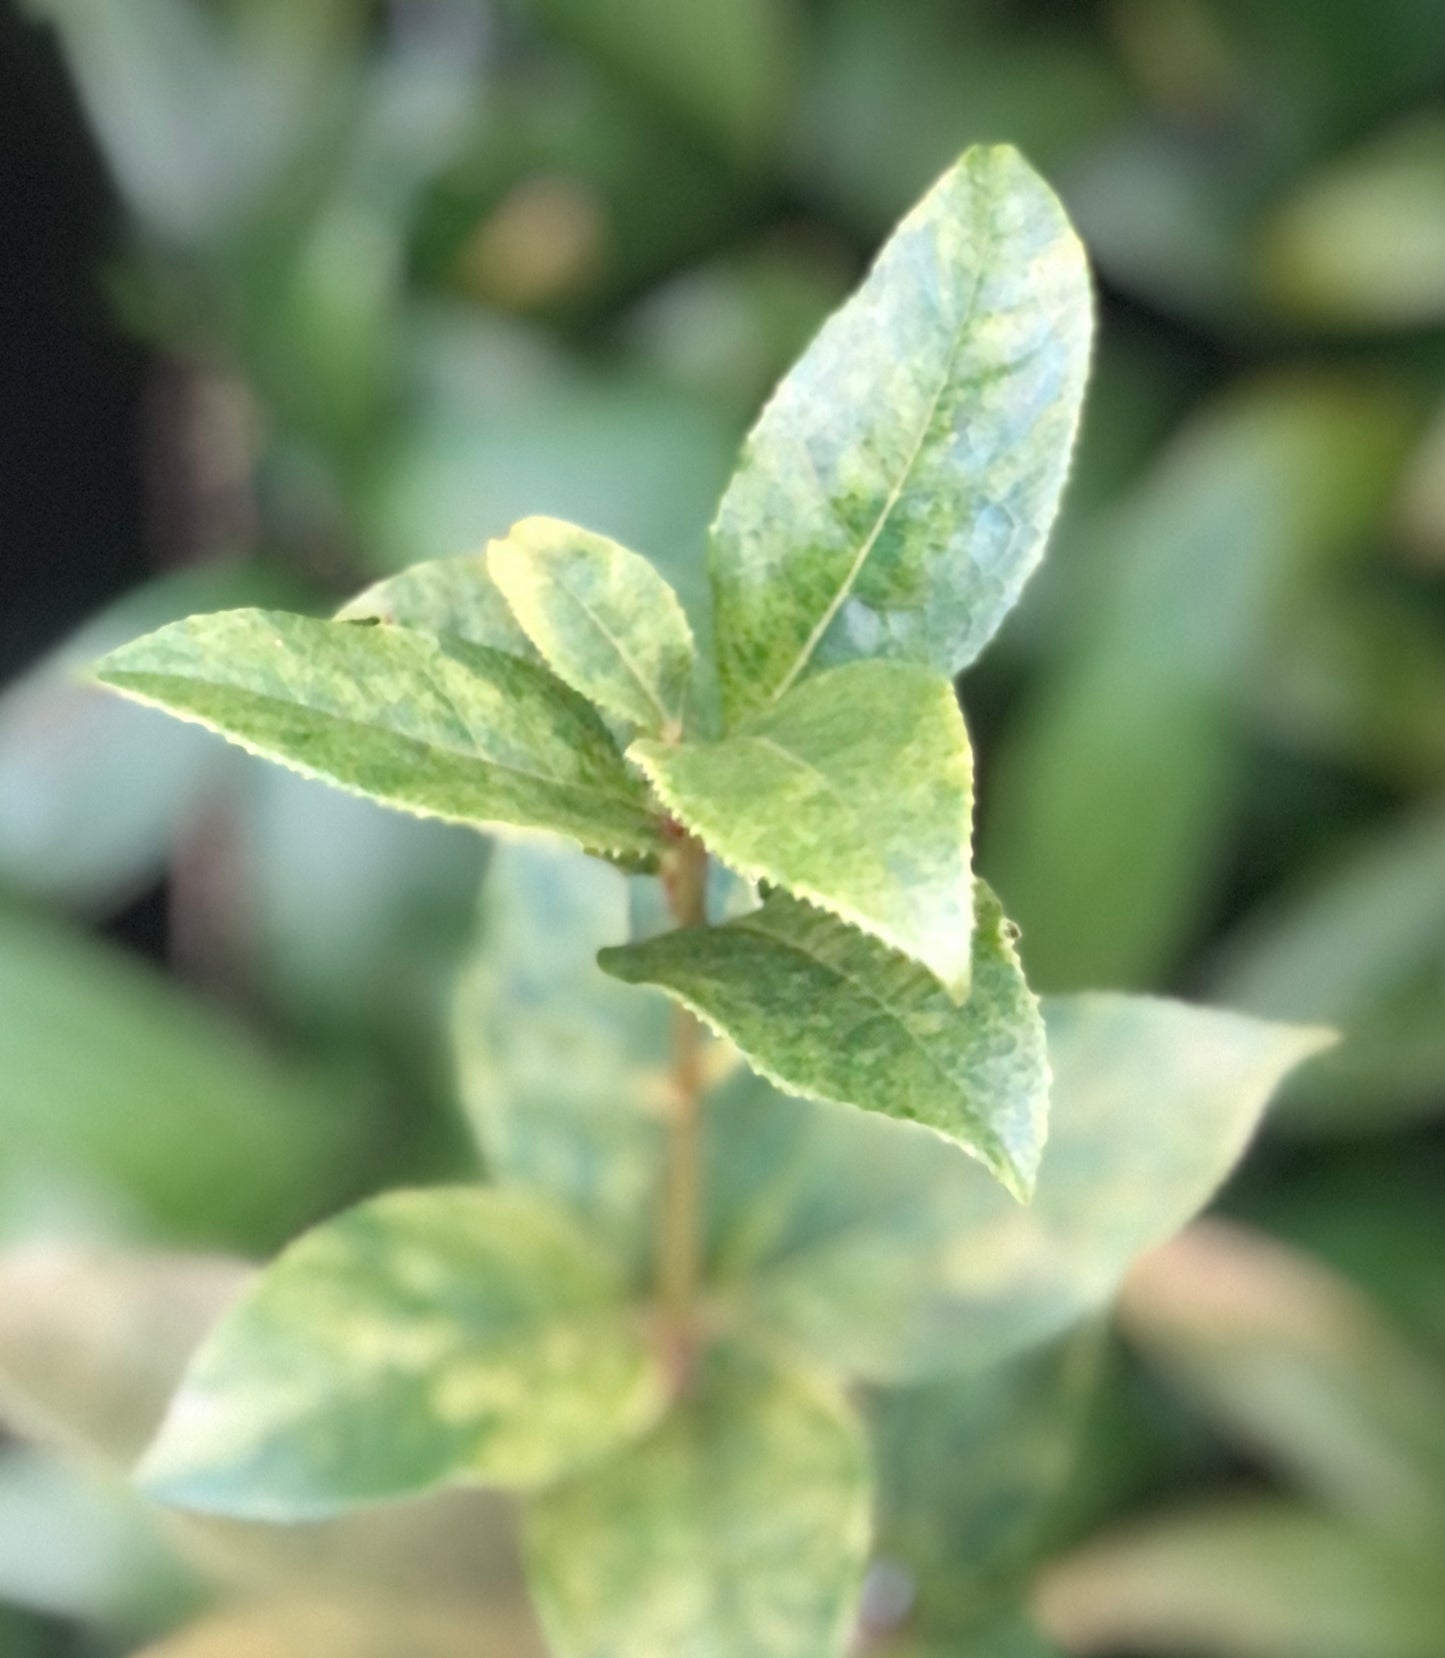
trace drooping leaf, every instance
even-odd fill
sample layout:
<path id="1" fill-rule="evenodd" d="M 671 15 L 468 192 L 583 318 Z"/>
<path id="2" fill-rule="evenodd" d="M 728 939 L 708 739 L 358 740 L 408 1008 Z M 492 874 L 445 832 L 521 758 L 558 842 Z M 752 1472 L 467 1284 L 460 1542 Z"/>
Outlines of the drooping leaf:
<path id="1" fill-rule="evenodd" d="M 861 1427 L 840 1392 L 810 1374 L 781 1368 L 736 1349 L 717 1349 L 707 1357 L 693 1390 L 643 1443 L 533 1500 L 525 1527 L 530 1576 L 545 1626 L 559 1658 L 732 1658 L 791 1658 L 804 1653 L 825 1658 L 841 1653 L 861 1582 L 869 1529 L 867 1460 Z"/>
<path id="2" fill-rule="evenodd" d="M 1052 1082 L 1049 1140 L 1031 1205 L 1014 1204 L 965 1155 L 912 1125 L 779 1095 L 745 1075 L 710 1106 L 710 1263 L 718 1294 L 753 1319 L 837 1367 L 889 1384 L 992 1365 L 1058 1333 L 1110 1299 L 1134 1258 L 1173 1234 L 1207 1201 L 1241 1154 L 1281 1076 L 1328 1041 L 1327 1033 L 1151 998 L 1093 995 L 1045 1002 Z"/>
<path id="3" fill-rule="evenodd" d="M 1270 1498 L 1240 1498 L 1158 1515 L 1095 1540 L 1048 1570 L 1034 1602 L 1044 1628 L 1070 1653 L 1147 1653 L 1192 1658 L 1203 1651 L 1224 1658 L 1435 1658 L 1445 1620 L 1445 1585 L 1435 1560 L 1395 1551 L 1329 1517 Z"/>
<path id="4" fill-rule="evenodd" d="M 134 698 L 214 729 L 250 751 L 405 810 L 458 822 L 556 831 L 599 851 L 648 856 L 657 842 L 642 785 L 629 773 L 594 709 L 543 669 L 500 651 L 380 623 L 322 621 L 279 613 L 236 611 L 188 618 L 110 654 L 95 670 L 100 681 Z"/>
<path id="5" fill-rule="evenodd" d="M 645 1427 L 660 1406 L 661 1378 L 615 1269 L 561 1213 L 524 1194 L 456 1188 L 393 1194 L 371 1201 L 302 1237 L 248 1291 L 199 1351 L 139 1476 L 152 1494 L 179 1507 L 265 1519 L 302 1518 L 450 1483 L 480 1482 L 529 1488 L 596 1458 Z"/>
<path id="6" fill-rule="evenodd" d="M 485 551 L 417 563 L 366 588 L 337 612 L 337 621 L 375 620 L 407 628 L 436 637 L 451 635 L 471 643 L 536 662 L 541 658 L 490 575 Z"/>
<path id="7" fill-rule="evenodd" d="M 786 1089 L 928 1127 L 978 1157 L 1017 1198 L 1032 1191 L 1046 1130 L 1049 1076 L 1042 1016 L 1019 968 L 1008 924 L 992 895 L 979 886 L 970 1000 L 959 1008 L 927 971 L 835 919 L 784 895 L 774 895 L 756 912 L 724 926 L 674 931 L 646 942 L 602 951 L 599 959 L 605 970 L 631 983 L 657 985 L 734 1040 L 757 1068 Z"/>
<path id="8" fill-rule="evenodd" d="M 640 1263 L 651 1257 L 649 1229 L 659 1169 L 671 1038 L 670 1010 L 658 999 L 640 997 L 599 970 L 596 952 L 628 934 L 628 884 L 617 870 L 562 846 L 514 843 L 496 848 L 483 891 L 477 943 L 459 983 L 455 1003 L 455 1040 L 462 1097 L 494 1179 L 539 1191 L 567 1204 L 593 1230 Z"/>
<path id="9" fill-rule="evenodd" d="M 20 1230 L 80 1208 L 97 1224 L 155 1239 L 240 1248 L 272 1248 L 321 1209 L 354 1196 L 355 1151 L 368 1127 L 367 1100 L 320 1073 L 285 1061 L 120 948 L 34 918 L 0 912 L 0 1175 L 0 1225 Z"/>
<path id="10" fill-rule="evenodd" d="M 1365 1295 L 1318 1263 L 1264 1235 L 1216 1221 L 1198 1224 L 1138 1264 L 1126 1284 L 1119 1310 L 1127 1334 L 1231 1440 L 1355 1521 L 1410 1544 L 1432 1537 L 1445 1546 L 1445 1380 L 1422 1352 L 1416 1352 Z"/>
<path id="11" fill-rule="evenodd" d="M 968 991 L 973 925 L 973 884 L 970 861 L 973 796 L 972 757 L 966 730 L 950 683 L 928 671 L 898 662 L 860 662 L 808 680 L 775 705 L 748 717 L 720 742 L 673 745 L 641 741 L 628 751 L 649 775 L 665 805 L 717 855 L 748 878 L 778 884 L 921 962 L 958 998 Z"/>
<path id="12" fill-rule="evenodd" d="M 488 570 L 524 631 L 560 678 L 602 709 L 649 732 L 680 735 L 694 660 L 692 632 L 676 595 L 649 561 L 609 539 L 555 519 L 533 517 L 520 522 L 487 549 Z"/>
<path id="13" fill-rule="evenodd" d="M 950 677 L 975 657 L 997 628 L 1041 554 L 1067 469 L 1088 359 L 1091 317 L 1085 258 L 1057 201 L 1015 150 L 971 149 L 901 224 L 859 293 L 828 323 L 766 409 L 747 443 L 714 525 L 711 557 L 724 702 L 731 718 L 773 701 L 814 668 L 879 655 L 903 658 Z"/>

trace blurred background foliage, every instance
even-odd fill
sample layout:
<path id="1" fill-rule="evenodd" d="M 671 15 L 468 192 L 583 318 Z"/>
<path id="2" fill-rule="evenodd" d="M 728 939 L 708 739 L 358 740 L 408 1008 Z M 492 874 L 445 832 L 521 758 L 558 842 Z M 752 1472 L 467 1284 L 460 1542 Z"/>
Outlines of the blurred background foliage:
<path id="1" fill-rule="evenodd" d="M 252 1257 L 364 1191 L 471 1170 L 447 1036 L 452 983 L 466 959 L 485 844 L 309 785 L 76 683 L 74 665 L 177 614 L 258 601 L 321 610 L 380 573 L 477 544 L 530 511 L 571 517 L 637 546 L 695 592 L 705 523 L 751 414 L 897 216 L 966 143 L 1015 141 L 1061 190 L 1095 257 L 1103 314 L 1096 377 L 1070 498 L 1045 571 L 965 691 L 983 767 L 982 864 L 1019 920 L 1036 984 L 1164 990 L 1342 1028 L 1344 1043 L 1298 1076 L 1214 1219 L 1139 1269 L 1113 1329 L 1085 1332 L 984 1386 L 941 1385 L 877 1404 L 880 1454 L 907 1498 L 884 1508 L 865 1633 L 885 1653 L 1185 1653 L 1220 1658 L 1438 1658 L 1445 1645 L 1445 1159 L 1445 32 L 1438 0 L 123 0 L 0 0 L 0 443 L 0 1398 L 16 1438 L 0 1441 L 0 1654 L 208 1658 L 535 1650 L 503 1524 L 482 1498 L 375 1516 L 281 1542 L 249 1528 L 181 1527 L 140 1511 L 118 1477 L 186 1349 Z M 404 1636 L 387 1631 L 396 1591 L 426 1602 Z"/>

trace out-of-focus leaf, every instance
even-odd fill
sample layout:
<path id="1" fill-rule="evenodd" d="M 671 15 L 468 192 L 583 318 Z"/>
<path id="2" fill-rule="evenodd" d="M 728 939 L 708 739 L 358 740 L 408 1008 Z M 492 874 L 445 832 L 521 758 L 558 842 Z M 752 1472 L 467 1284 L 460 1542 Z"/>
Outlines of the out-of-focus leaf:
<path id="1" fill-rule="evenodd" d="M 930 671 L 901 662 L 861 661 L 811 677 L 768 708 L 751 713 L 717 742 L 635 742 L 627 755 L 642 767 L 670 812 L 747 880 L 772 882 L 925 966 L 956 1001 L 968 993 L 974 917 L 972 868 L 973 760 L 969 739 L 951 684 Z"/>
<path id="2" fill-rule="evenodd" d="M 93 910 L 125 899 L 158 877 L 177 832 L 225 762 L 200 734 L 156 720 L 78 680 L 77 670 L 111 648 L 194 611 L 241 603 L 300 603 L 305 595 L 272 573 L 245 566 L 218 565 L 149 583 L 99 615 L 7 689 L 0 701 L 0 878 L 14 891 Z"/>
<path id="3" fill-rule="evenodd" d="M 671 1658 L 681 1653 L 747 1653 L 758 1658 L 788 1658 L 804 1652 L 827 1658 L 841 1652 L 861 1582 L 869 1529 L 867 1456 L 861 1427 L 842 1395 L 818 1378 L 728 1348 L 713 1350 L 689 1395 L 648 1439 L 607 1463 L 532 1500 L 524 1529 L 530 1573 L 542 1620 L 560 1658 Z"/>
<path id="4" fill-rule="evenodd" d="M 1445 1379 L 1407 1345 L 1364 1296 L 1310 1260 L 1260 1235 L 1216 1223 L 1202 1223 L 1144 1259 L 1130 1275 L 1120 1306 L 1126 1332 L 1230 1437 L 1354 1519 L 1410 1545 L 1432 1537 L 1445 1546 Z"/>
<path id="5" fill-rule="evenodd" d="M 484 551 L 423 561 L 372 584 L 337 612 L 337 621 L 379 620 L 434 636 L 452 634 L 468 642 L 536 662 L 541 659 L 490 574 Z"/>
<path id="6" fill-rule="evenodd" d="M 137 1654 L 137 1658 L 318 1658 L 399 1658 L 477 1658 L 546 1658 L 540 1637 L 524 1608 L 412 1606 L 361 1595 L 342 1602 L 302 1598 L 221 1613 L 191 1626 Z"/>
<path id="7" fill-rule="evenodd" d="M 809 671 L 866 657 L 892 656 L 951 676 L 972 661 L 991 637 L 1040 558 L 1067 471 L 1086 373 L 1093 324 L 1084 254 L 1057 200 L 1014 149 L 979 147 L 966 153 L 901 224 L 858 293 L 830 320 L 771 400 L 750 435 L 713 527 L 710 558 L 724 704 L 730 719 L 775 701 Z"/>
<path id="8" fill-rule="evenodd" d="M 830 1363 L 885 1384 L 992 1365 L 1064 1329 L 1110 1298 L 1133 1259 L 1177 1230 L 1205 1203 L 1239 1156 L 1281 1076 L 1329 1039 L 1320 1032 L 1147 998 L 1094 995 L 1045 1003 L 1053 1074 L 1049 1141 L 1031 1205 L 1017 1205 L 965 1156 L 926 1131 L 866 1114 L 780 1097 L 749 1078 L 710 1107 L 711 1271 L 724 1300 Z"/>
<path id="9" fill-rule="evenodd" d="M 1222 999 L 1272 1018 L 1323 1018 L 1341 1027 L 1346 1041 L 1290 1089 L 1285 1124 L 1303 1129 L 1390 1127 L 1411 1116 L 1440 1109 L 1445 1073 L 1445 814 L 1431 805 L 1279 896 L 1227 940 L 1215 966 L 1212 988 Z"/>
<path id="10" fill-rule="evenodd" d="M 204 244 L 231 228 L 237 217 L 253 209 L 323 94 L 323 58 L 290 28 L 229 32 L 201 9 L 182 0 L 130 0 L 119 6 L 108 0 L 28 0 L 35 10 L 58 26 L 68 61 L 118 180 L 132 207 L 166 236 L 181 243 Z"/>
<path id="11" fill-rule="evenodd" d="M 0 1255 L 0 1411 L 9 1426 L 97 1471 L 116 1504 L 129 1493 L 132 1528 L 143 1534 L 152 1522 L 128 1479 L 131 1465 L 162 1419 L 166 1404 L 194 1347 L 246 1283 L 247 1271 L 240 1263 L 220 1258 L 35 1247 Z M 487 1493 L 452 1491 L 319 1524 L 266 1527 L 172 1515 L 163 1517 L 174 1551 L 210 1580 L 251 1596 L 279 1593 L 372 1593 L 423 1601 L 520 1595 L 520 1571 L 507 1512 Z"/>
<path id="12" fill-rule="evenodd" d="M 352 1154 L 368 1125 L 354 1116 L 360 1105 L 297 1066 L 286 1064 L 120 951 L 16 914 L 0 914 L 0 1001 L 8 1011 L 0 1026 L 0 1182 L 8 1229 L 24 1225 L 26 1202 L 42 1201 L 46 1189 L 86 1205 L 86 1225 L 134 1227 L 154 1236 L 248 1247 L 272 1245 L 330 1201 L 348 1194 L 357 1176 Z"/>
<path id="13" fill-rule="evenodd" d="M 878 1473 L 876 1554 L 887 1570 L 903 1574 L 908 1584 L 907 1628 L 940 1641 L 950 1636 L 959 1645 L 993 1614 L 997 1603 L 1018 1598 L 1024 1573 L 1034 1557 L 1051 1502 L 1071 1471 L 1084 1425 L 1084 1408 L 1098 1372 L 1100 1331 L 1088 1329 L 1010 1363 L 962 1376 L 874 1395 L 868 1413 Z M 995 1646 L 979 1644 L 992 1658 Z"/>
<path id="14" fill-rule="evenodd" d="M 795 177 L 869 236 L 884 233 L 932 179 L 969 143 L 1014 142 L 1048 173 L 1071 171 L 1127 106 L 1127 87 L 1105 43 L 1066 14 L 1051 18 L 1046 29 L 1025 14 L 994 13 L 950 0 L 835 0 L 816 17 L 792 168 Z"/>
<path id="15" fill-rule="evenodd" d="M 152 1629 L 196 1598 L 197 1586 L 182 1569 L 152 1521 L 140 1514 L 130 1494 L 85 1478 L 59 1461 L 23 1449 L 0 1453 L 0 1600 L 73 1619 L 97 1622 L 131 1631 Z"/>
<path id="16" fill-rule="evenodd" d="M 252 1285 L 202 1345 L 138 1474 L 148 1492 L 189 1510 L 275 1520 L 320 1517 L 353 1505 L 451 1484 L 483 1481 L 530 1488 L 596 1459 L 644 1428 L 662 1405 L 662 1380 L 637 1316 L 626 1306 L 622 1278 L 565 1216 L 526 1194 L 455 1188 L 386 1195 L 316 1229 L 294 1244 Z"/>
<path id="17" fill-rule="evenodd" d="M 795 45 L 795 16 L 786 0 L 616 0 L 601 8 L 584 0 L 531 0 L 534 9 L 561 33 L 569 37 L 625 81 L 640 87 L 657 103 L 718 144 L 731 157 L 754 165 L 763 159 L 783 119 L 791 87 Z"/>
<path id="18" fill-rule="evenodd" d="M 990 894 L 980 886 L 969 999 L 960 1007 L 927 971 L 844 924 L 785 895 L 773 895 L 761 909 L 723 926 L 672 931 L 646 942 L 601 952 L 603 969 L 631 983 L 656 985 L 732 1039 L 760 1072 L 790 1092 L 829 1100 L 933 1131 L 937 1156 L 946 1164 L 953 1144 L 978 1159 L 1021 1201 L 1032 1192 L 1047 1125 L 1049 1072 L 1042 1018 L 1018 964 L 1007 922 Z"/>
<path id="19" fill-rule="evenodd" d="M 494 1178 L 557 1197 L 638 1264 L 646 1258 L 668 1085 L 671 1021 L 663 999 L 639 996 L 598 969 L 596 951 L 628 936 L 628 884 L 617 870 L 580 854 L 538 845 L 504 844 L 493 855 L 483 896 L 479 941 L 456 995 L 456 1033 L 462 1094 Z"/>
<path id="20" fill-rule="evenodd" d="M 500 651 L 450 638 L 440 640 L 386 623 L 326 622 L 284 613 L 242 610 L 188 618 L 111 653 L 94 670 L 101 682 L 139 701 L 215 730 L 248 751 L 418 815 L 484 827 L 498 823 L 568 834 L 590 849 L 646 856 L 658 846 L 643 787 L 627 770 L 607 730 L 589 704 L 541 668 Z"/>
<path id="21" fill-rule="evenodd" d="M 1330 1518 L 1269 1499 L 1237 1499 L 1190 1511 L 1163 1513 L 1086 1546 L 1047 1571 L 1035 1599 L 1036 1610 L 1045 1629 L 1071 1653 L 1209 1654 L 1224 1658 L 1436 1658 L 1445 1617 L 1445 1591 L 1436 1562 L 1402 1555 Z"/>
<path id="22" fill-rule="evenodd" d="M 1386 499 L 1406 443 L 1408 423 L 1394 400 L 1368 391 L 1305 381 L 1262 384 L 1214 408 L 1177 439 L 1137 493 L 1101 531 L 1113 545 L 1108 568 L 1099 563 L 1088 603 L 1073 619 L 1074 641 L 1039 685 L 991 775 L 983 860 L 1024 934 L 1024 959 L 1032 977 L 1049 990 L 1096 984 L 1129 987 L 1154 983 L 1188 936 L 1217 866 L 1233 807 L 1242 749 L 1238 727 L 1243 693 L 1293 594 L 1361 540 Z"/>
<path id="23" fill-rule="evenodd" d="M 1259 250 L 1260 280 L 1268 299 L 1283 311 L 1313 323 L 1358 329 L 1421 326 L 1445 318 L 1445 120 L 1432 115 L 1417 117 L 1338 160 L 1305 182 L 1263 225 Z"/>
<path id="24" fill-rule="evenodd" d="M 1289 746 L 1405 788 L 1437 787 L 1445 777 L 1445 629 L 1415 593 L 1382 594 L 1354 584 L 1292 608 L 1289 633 L 1263 672 L 1255 696 L 1256 717 L 1266 731 Z"/>
<path id="25" fill-rule="evenodd" d="M 557 676 L 601 709 L 642 729 L 674 739 L 681 733 L 695 656 L 692 633 L 675 593 L 649 562 L 614 541 L 558 520 L 532 517 L 518 523 L 488 547 L 488 569 L 523 629 Z"/>

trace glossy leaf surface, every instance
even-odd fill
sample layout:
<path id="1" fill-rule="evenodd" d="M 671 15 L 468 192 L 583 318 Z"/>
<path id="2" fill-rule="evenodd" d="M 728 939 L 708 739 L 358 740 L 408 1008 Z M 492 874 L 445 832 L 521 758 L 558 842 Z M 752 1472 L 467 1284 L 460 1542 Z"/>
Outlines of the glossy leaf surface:
<path id="1" fill-rule="evenodd" d="M 471 1480 L 528 1488 L 595 1458 L 645 1427 L 660 1405 L 661 1383 L 615 1270 L 562 1215 L 526 1195 L 443 1188 L 378 1198 L 309 1233 L 288 1249 L 242 1298 L 197 1354 L 140 1476 L 152 1494 L 177 1506 L 269 1520 L 323 1515 L 353 1504 Z"/>
<path id="2" fill-rule="evenodd" d="M 707 1359 L 694 1391 L 648 1439 L 600 1467 L 533 1500 L 526 1535 L 533 1588 L 558 1658 L 728 1658 L 792 1658 L 805 1653 L 821 1658 L 841 1652 L 861 1581 L 869 1528 L 866 1454 L 861 1427 L 840 1393 L 810 1375 L 777 1367 L 734 1349 L 718 1349 Z"/>
<path id="3" fill-rule="evenodd" d="M 1046 1130 L 1049 1080 L 1043 1021 L 1019 967 L 1006 921 L 992 896 L 980 886 L 970 999 L 959 1008 L 928 972 L 832 917 L 782 895 L 772 896 L 760 910 L 722 927 L 677 931 L 643 943 L 601 952 L 600 963 L 615 976 L 664 989 L 735 1041 L 755 1067 L 787 1090 L 865 1109 L 935 1130 L 979 1159 L 1018 1197 L 1032 1189 Z"/>
<path id="4" fill-rule="evenodd" d="M 521 627 L 560 678 L 600 708 L 647 731 L 677 736 L 681 729 L 695 656 L 691 630 L 677 596 L 650 562 L 612 540 L 555 519 L 533 517 L 514 525 L 506 536 L 489 544 L 488 571 L 508 602 Z"/>
<path id="5" fill-rule="evenodd" d="M 731 718 L 773 701 L 813 668 L 879 655 L 903 658 L 950 677 L 974 658 L 992 635 L 1040 557 L 1066 473 L 1088 363 L 1091 311 L 1084 255 L 1056 199 L 1015 151 L 1004 147 L 971 149 L 902 222 L 858 294 L 830 321 L 775 395 L 749 438 L 714 525 L 711 556 L 724 701 Z"/>
<path id="6" fill-rule="evenodd" d="M 112 653 L 96 669 L 103 684 L 209 727 L 254 753 L 408 811 L 464 823 L 553 830 L 602 851 L 646 856 L 656 845 L 642 786 L 628 771 L 595 711 L 544 670 L 501 651 L 378 623 L 321 621 L 279 613 L 236 611 L 189 618 Z"/>
<path id="7" fill-rule="evenodd" d="M 770 708 L 750 716 L 719 742 L 676 745 L 636 742 L 628 753 L 646 770 L 666 807 L 724 861 L 749 878 L 781 885 L 923 964 L 958 997 L 968 991 L 974 904 L 970 852 L 973 799 L 972 754 L 952 685 L 937 675 L 905 664 L 867 661 L 819 675 Z"/>

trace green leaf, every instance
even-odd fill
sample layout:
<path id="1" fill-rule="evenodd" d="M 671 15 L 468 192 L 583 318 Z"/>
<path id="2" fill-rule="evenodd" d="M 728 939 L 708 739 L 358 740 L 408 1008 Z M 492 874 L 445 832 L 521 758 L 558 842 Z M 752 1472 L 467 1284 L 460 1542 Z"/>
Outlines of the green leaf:
<path id="1" fill-rule="evenodd" d="M 1007 1363 L 906 1388 L 877 1391 L 869 1401 L 868 1422 L 878 1468 L 877 1557 L 911 1582 L 909 1629 L 968 1653 L 977 1627 L 1020 1598 L 1044 1541 L 1046 1522 L 1077 1461 L 1091 1395 L 1099 1380 L 1103 1329 L 1094 1324 Z M 993 1646 L 980 1649 L 994 1658 Z"/>
<path id="2" fill-rule="evenodd" d="M 625 1305 L 620 1276 L 566 1217 L 527 1195 L 454 1188 L 384 1195 L 310 1232 L 281 1255 L 202 1346 L 139 1475 L 152 1496 L 188 1509 L 275 1520 L 323 1515 L 351 1505 L 471 1480 L 529 1488 L 594 1459 L 646 1427 L 661 1405 L 662 1384 L 639 1321 Z"/>
<path id="3" fill-rule="evenodd" d="M 876 1381 L 895 1382 L 992 1365 L 1059 1332 L 1109 1301 L 1134 1258 L 1170 1237 L 1206 1203 L 1245 1147 L 1280 1077 L 1329 1041 L 1328 1033 L 1150 998 L 1092 995 L 1045 1002 L 1052 1073 L 1049 1142 L 1031 1205 L 1014 1204 L 968 1158 L 915 1127 L 834 1106 L 783 1098 L 744 1076 L 709 1110 L 710 1256 L 713 1279 L 740 1319 L 755 1321 L 839 1368 Z"/>
<path id="4" fill-rule="evenodd" d="M 1057 201 L 1015 151 L 1001 147 L 970 149 L 902 223 L 858 294 L 826 326 L 770 403 L 750 436 L 713 528 L 711 560 L 724 702 L 731 718 L 772 702 L 812 668 L 880 655 L 903 658 L 950 677 L 978 656 L 1041 556 L 1067 469 L 1088 362 L 1092 310 L 1084 255 Z"/>
<path id="5" fill-rule="evenodd" d="M 533 517 L 514 525 L 506 537 L 490 543 L 487 556 L 489 572 L 524 630 L 561 680 L 607 712 L 650 732 L 676 737 L 680 732 L 695 658 L 691 630 L 676 594 L 647 560 L 607 538 L 554 519 Z"/>
<path id="6" fill-rule="evenodd" d="M 758 1069 L 785 1089 L 923 1125 L 979 1158 L 1017 1198 L 1025 1198 L 1033 1188 L 1046 1129 L 1049 1077 L 1042 1018 L 1019 968 L 1008 924 L 992 896 L 979 885 L 970 1000 L 959 1008 L 927 972 L 831 917 L 778 894 L 759 910 L 725 926 L 674 931 L 643 943 L 602 951 L 600 965 L 626 982 L 657 985 L 734 1040 Z"/>
<path id="7" fill-rule="evenodd" d="M 1445 1615 L 1445 1584 L 1437 1560 L 1396 1553 L 1332 1519 L 1274 1499 L 1238 1498 L 1205 1507 L 1159 1514 L 1092 1542 L 1049 1570 L 1034 1600 L 1043 1627 L 1071 1654 L 1142 1652 L 1188 1658 L 1206 1652 L 1219 1658 L 1437 1658 Z"/>
<path id="8" fill-rule="evenodd" d="M 270 1249 L 325 1207 L 355 1195 L 357 1141 L 370 1131 L 363 1098 L 269 1052 L 248 1034 L 121 949 L 38 919 L 0 913 L 0 1180 L 0 1227 L 22 1227 L 79 1210 L 96 1223 L 173 1241 Z"/>
<path id="9" fill-rule="evenodd" d="M 338 621 L 378 620 L 438 637 L 451 635 L 474 644 L 539 663 L 540 657 L 489 572 L 486 551 L 417 563 L 368 587 L 336 612 Z"/>
<path id="10" fill-rule="evenodd" d="M 378 623 L 322 621 L 280 613 L 241 610 L 193 617 L 112 652 L 96 669 L 98 679 L 129 696 L 214 729 L 249 751 L 404 810 L 457 822 L 556 831 L 599 851 L 646 856 L 658 846 L 644 788 L 628 771 L 599 718 L 586 702 L 540 668 L 494 649 Z"/>
<path id="11" fill-rule="evenodd" d="M 1423 1353 L 1416 1352 L 1366 1296 L 1310 1258 L 1259 1233 L 1218 1221 L 1199 1224 L 1138 1264 L 1125 1287 L 1120 1310 L 1124 1328 L 1132 1339 L 1237 1446 L 1356 1521 L 1407 1544 L 1428 1537 L 1445 1543 L 1445 1378 Z"/>
<path id="12" fill-rule="evenodd" d="M 736 1654 L 756 1658 L 825 1658 L 842 1652 L 862 1576 L 868 1540 L 868 1478 L 862 1429 L 840 1393 L 812 1375 L 766 1364 L 734 1348 L 710 1353 L 692 1391 L 649 1438 L 604 1465 L 534 1499 L 527 1518 L 526 1541 L 532 1587 L 558 1658 L 729 1658 Z"/>
<path id="13" fill-rule="evenodd" d="M 926 965 L 957 1000 L 968 992 L 974 907 L 970 855 L 973 790 L 971 749 L 952 686 L 935 674 L 902 663 L 864 662 L 817 676 L 765 711 L 751 715 L 721 742 L 676 745 L 639 741 L 628 752 L 647 773 L 667 808 L 722 859 L 750 879 L 774 882 Z"/>
<path id="14" fill-rule="evenodd" d="M 671 1010 L 659 999 L 640 997 L 598 969 L 596 952 L 629 933 L 628 883 L 618 871 L 557 843 L 500 844 L 494 852 L 483 889 L 478 942 L 458 985 L 455 1006 L 457 1064 L 463 1099 L 494 1179 L 554 1196 L 639 1265 L 652 1260 L 649 1227 L 657 1186 L 671 1049 Z"/>

